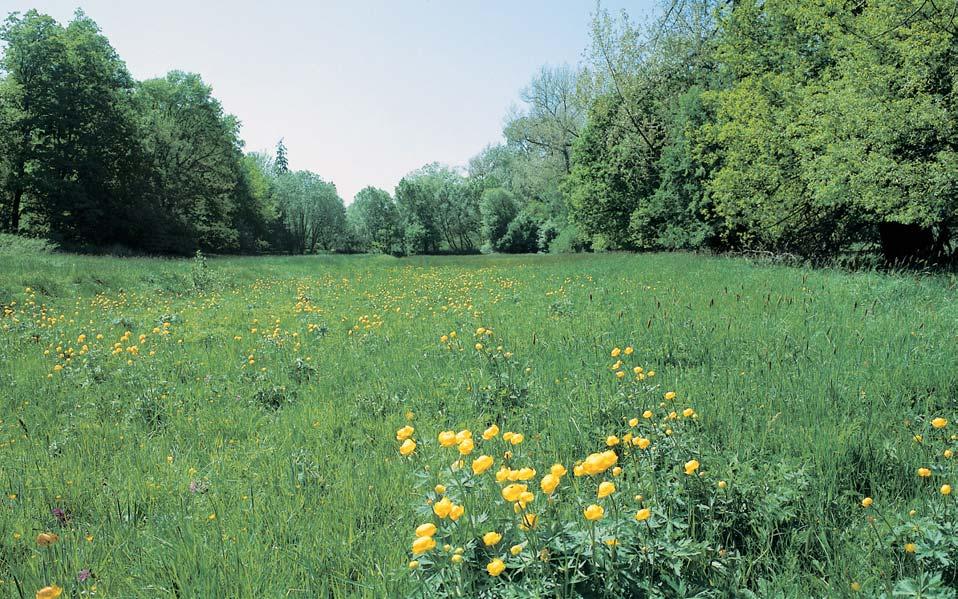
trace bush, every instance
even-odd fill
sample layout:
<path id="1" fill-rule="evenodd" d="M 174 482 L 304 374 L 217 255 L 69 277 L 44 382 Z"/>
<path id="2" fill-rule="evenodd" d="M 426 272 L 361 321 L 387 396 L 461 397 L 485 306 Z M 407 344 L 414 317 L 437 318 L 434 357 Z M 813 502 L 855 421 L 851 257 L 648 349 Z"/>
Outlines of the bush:
<path id="1" fill-rule="evenodd" d="M 52 253 L 58 249 L 55 244 L 45 239 L 24 237 L 16 235 L 6 234 L 0 233 L 0 255 L 23 255 L 48 254 Z"/>

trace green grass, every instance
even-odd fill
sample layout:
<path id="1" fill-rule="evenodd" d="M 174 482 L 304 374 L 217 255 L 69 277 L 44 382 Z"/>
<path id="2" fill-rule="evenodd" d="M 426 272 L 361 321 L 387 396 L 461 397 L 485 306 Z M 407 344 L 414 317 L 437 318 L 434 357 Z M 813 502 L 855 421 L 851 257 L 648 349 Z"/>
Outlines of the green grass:
<path id="1" fill-rule="evenodd" d="M 0 265 L 0 303 L 13 310 L 0 322 L 0 597 L 32 597 L 38 588 L 56 581 L 71 597 L 95 583 L 101 597 L 233 597 L 398 596 L 413 588 L 405 567 L 421 494 L 393 436 L 410 410 L 423 440 L 446 428 L 481 430 L 493 420 L 526 434 L 526 454 L 541 463 L 572 462 L 601 447 L 611 421 L 641 412 L 643 405 L 622 405 L 609 369 L 611 347 L 633 345 L 638 362 L 656 371 L 654 395 L 670 389 L 700 414 L 696 433 L 705 469 L 758 489 L 768 468 L 803 472 L 804 487 L 789 502 L 789 525 L 738 560 L 740 585 L 769 596 L 842 596 L 853 579 L 883 590 L 891 579 L 918 573 L 891 548 L 866 549 L 860 498 L 870 494 L 891 512 L 919 505 L 927 493 L 914 474 L 928 450 L 910 439 L 928 414 L 958 419 L 958 303 L 953 279 L 760 266 L 739 260 L 684 255 L 418 258 L 356 257 L 210 259 L 204 275 L 192 261 L 53 256 L 4 257 Z M 527 392 L 514 409 L 488 400 L 489 370 L 470 345 L 479 325 L 495 330 L 495 343 L 514 353 Z M 438 337 L 455 329 L 464 343 L 464 352 L 446 350 Z M 62 536 L 52 548 L 37 548 L 33 538 L 47 530 Z M 65 362 L 56 349 L 80 351 L 82 333 L 90 350 Z M 80 585 L 72 579 L 86 567 L 96 578 Z M 52 508 L 65 509 L 70 521 L 59 523 Z M 189 491 L 191 480 L 209 487 L 205 493 Z M 118 341 L 124 353 L 110 355 Z"/>

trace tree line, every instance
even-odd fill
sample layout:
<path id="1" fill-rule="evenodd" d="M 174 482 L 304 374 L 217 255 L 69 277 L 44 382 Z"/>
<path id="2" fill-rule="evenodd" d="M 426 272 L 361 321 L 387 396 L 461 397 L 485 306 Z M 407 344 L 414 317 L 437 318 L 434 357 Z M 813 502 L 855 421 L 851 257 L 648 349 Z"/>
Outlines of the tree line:
<path id="1" fill-rule="evenodd" d="M 890 262 L 953 260 L 956 250 L 958 87 L 958 0 L 670 0 L 662 3 L 658 18 L 644 23 L 597 8 L 592 20 L 590 49 L 582 65 L 544 66 L 519 93 L 519 103 L 504 118 L 503 142 L 486 147 L 462 167 L 428 164 L 404 177 L 392 192 L 366 187 L 346 209 L 333 184 L 310 172 L 289 172 L 285 147 L 280 142 L 274 154 L 244 153 L 237 120 L 225 113 L 199 75 L 175 72 L 161 79 L 136 83 L 94 23 L 81 12 L 65 27 L 36 12 L 10 16 L 0 33 L 6 45 L 0 65 L 0 217 L 3 229 L 96 248 L 117 245 L 150 252 L 364 251 L 396 254 L 610 250 L 693 250 L 784 253 L 820 261 L 868 255 Z"/>

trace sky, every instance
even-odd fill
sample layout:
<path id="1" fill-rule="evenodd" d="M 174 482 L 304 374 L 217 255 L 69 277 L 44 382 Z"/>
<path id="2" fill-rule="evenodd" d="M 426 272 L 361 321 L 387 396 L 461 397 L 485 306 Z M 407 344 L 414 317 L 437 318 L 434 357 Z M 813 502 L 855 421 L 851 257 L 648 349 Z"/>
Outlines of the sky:
<path id="1" fill-rule="evenodd" d="M 0 13 L 36 9 L 66 23 L 79 6 L 98 23 L 136 79 L 154 78 L 174 69 L 200 73 L 228 112 L 240 118 L 247 151 L 272 151 L 280 137 L 286 141 L 291 169 L 313 171 L 333 182 L 346 202 L 368 184 L 391 191 L 405 174 L 433 161 L 461 166 L 488 144 L 500 142 L 503 120 L 510 107 L 519 103 L 519 92 L 543 64 L 581 63 L 589 43 L 590 15 L 596 10 L 593 0 L 311 0 L 244 0 L 222 1 L 198 0 L 0 0 Z M 602 6 L 616 12 L 625 8 L 635 20 L 648 18 L 656 0 L 604 0 Z"/>

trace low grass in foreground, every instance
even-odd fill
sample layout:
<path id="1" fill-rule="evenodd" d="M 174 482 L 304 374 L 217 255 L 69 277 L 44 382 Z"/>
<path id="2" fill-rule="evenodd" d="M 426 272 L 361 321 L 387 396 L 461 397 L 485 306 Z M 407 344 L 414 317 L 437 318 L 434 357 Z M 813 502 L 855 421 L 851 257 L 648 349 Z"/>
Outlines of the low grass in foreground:
<path id="1" fill-rule="evenodd" d="M 685 255 L 431 258 L 329 257 L 172 261 L 53 256 L 2 257 L 0 284 L 0 596 L 98 597 L 533 596 L 733 597 L 952 596 L 958 583 L 958 513 L 948 485 L 958 483 L 953 451 L 958 448 L 958 305 L 953 278 L 801 270 Z"/>

